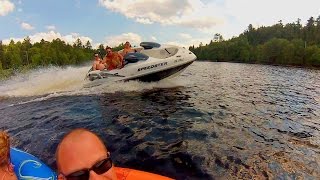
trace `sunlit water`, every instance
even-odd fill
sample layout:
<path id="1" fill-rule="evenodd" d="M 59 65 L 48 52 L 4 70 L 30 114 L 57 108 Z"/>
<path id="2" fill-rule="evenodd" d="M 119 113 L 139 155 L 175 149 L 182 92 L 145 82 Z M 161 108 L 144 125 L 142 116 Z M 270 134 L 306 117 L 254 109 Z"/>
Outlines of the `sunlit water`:
<path id="1" fill-rule="evenodd" d="M 55 168 L 54 151 L 63 134 L 76 127 L 84 127 L 94 131 L 101 136 L 112 153 L 112 157 L 116 165 L 152 172 L 179 179 L 271 178 L 290 179 L 317 179 L 320 175 L 320 70 L 269 66 L 225 63 L 195 62 L 180 77 L 155 83 L 125 82 L 115 83 L 92 88 L 82 88 L 84 84 L 83 78 L 89 67 L 52 68 L 33 71 L 26 75 L 20 75 L 0 84 L 0 128 L 8 130 L 13 139 L 13 145 L 32 153 Z"/>

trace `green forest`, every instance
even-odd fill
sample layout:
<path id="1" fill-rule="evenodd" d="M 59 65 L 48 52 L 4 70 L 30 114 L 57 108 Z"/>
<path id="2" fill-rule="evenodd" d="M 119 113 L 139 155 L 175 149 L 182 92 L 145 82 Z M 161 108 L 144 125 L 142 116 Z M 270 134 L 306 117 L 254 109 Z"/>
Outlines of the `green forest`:
<path id="1" fill-rule="evenodd" d="M 7 78 L 19 72 L 25 72 L 31 69 L 39 67 L 45 67 L 51 65 L 58 66 L 73 65 L 77 65 L 93 60 L 93 53 L 99 53 L 102 58 L 105 54 L 105 48 L 103 44 L 99 45 L 98 49 L 93 49 L 91 44 L 88 40 L 85 44 L 78 38 L 72 45 L 68 44 L 60 39 L 56 39 L 50 42 L 43 40 L 39 42 L 32 44 L 30 38 L 26 37 L 22 42 L 18 41 L 18 42 L 11 41 L 8 45 L 4 45 L 0 40 L 0 79 Z M 117 46 L 112 48 L 116 51 L 123 49 L 124 45 L 123 42 Z"/>
<path id="2" fill-rule="evenodd" d="M 320 16 L 316 19 L 310 17 L 305 25 L 302 25 L 300 19 L 293 23 L 283 24 L 281 20 L 276 24 L 272 26 L 255 28 L 250 24 L 246 30 L 240 35 L 229 40 L 223 40 L 223 37 L 219 34 L 215 34 L 215 41 L 211 40 L 209 44 L 204 45 L 200 43 L 199 47 L 190 46 L 189 49 L 194 52 L 199 60 L 203 60 L 227 62 L 256 63 L 263 64 L 284 65 L 320 67 Z"/>
<path id="3" fill-rule="evenodd" d="M 59 66 L 80 64 L 92 59 L 94 51 L 89 41 L 83 44 L 80 39 L 76 40 L 73 45 L 68 44 L 58 38 L 50 42 L 43 40 L 39 42 L 32 44 L 29 37 L 26 37 L 22 42 L 18 41 L 18 42 L 11 41 L 8 45 L 4 45 L 0 40 L 0 78 L 5 78 L 10 76 L 17 72 L 26 71 L 38 67 L 44 67 L 50 65 Z"/>

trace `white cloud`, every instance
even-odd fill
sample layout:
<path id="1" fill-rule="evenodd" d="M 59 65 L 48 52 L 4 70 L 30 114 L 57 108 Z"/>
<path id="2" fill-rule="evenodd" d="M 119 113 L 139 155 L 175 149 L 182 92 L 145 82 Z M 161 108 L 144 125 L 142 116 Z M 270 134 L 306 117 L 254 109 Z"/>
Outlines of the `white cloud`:
<path id="1" fill-rule="evenodd" d="M 179 46 L 188 48 L 190 46 L 195 45 L 193 46 L 198 47 L 201 42 L 204 45 L 209 43 L 211 39 L 210 37 L 205 37 L 207 38 L 197 38 L 187 39 L 172 41 L 168 41 L 163 44 L 167 44 Z"/>
<path id="2" fill-rule="evenodd" d="M 21 7 L 20 9 L 19 7 L 18 12 L 22 12 L 23 11 Z"/>
<path id="3" fill-rule="evenodd" d="M 243 1 L 235 0 L 225 0 L 222 6 L 217 9 L 223 10 L 223 15 L 227 20 L 224 24 L 213 29 L 215 31 L 210 30 L 205 32 L 214 33 L 218 32 L 222 34 L 225 39 L 231 38 L 232 36 L 236 36 L 243 32 L 248 26 L 250 24 L 262 26 L 269 26 L 275 24 L 280 20 L 282 20 L 284 24 L 287 23 L 291 23 L 295 21 L 299 18 L 304 22 L 311 16 L 318 16 L 319 14 L 320 1 L 318 0 L 299 1 L 285 0 L 263 0 L 241 0 Z M 211 6 L 216 2 L 210 2 L 207 6 Z M 306 7 L 306 3 L 313 5 Z"/>
<path id="4" fill-rule="evenodd" d="M 130 32 L 129 33 L 125 33 L 120 35 L 111 36 L 107 37 L 105 43 L 103 43 L 106 47 L 107 45 L 112 47 L 117 46 L 121 43 L 126 43 L 124 42 L 128 41 L 134 46 L 139 46 L 139 44 L 143 41 L 158 41 L 158 40 L 155 36 L 151 36 L 148 38 L 141 36 L 141 35 Z M 208 43 L 209 43 L 212 38 L 208 37 L 202 38 L 194 38 L 189 34 L 183 33 L 181 33 L 177 35 L 178 38 L 171 41 L 160 41 L 157 43 L 163 44 L 167 44 L 185 47 L 187 48 L 192 45 L 199 46 L 199 45 L 201 41 L 204 45 Z M 95 44 L 94 48 L 95 46 L 96 48 L 101 44 Z"/>
<path id="5" fill-rule="evenodd" d="M 175 41 L 169 41 L 165 43 L 163 44 L 165 44 L 177 46 L 184 47 L 189 47 L 184 43 L 183 43 Z"/>
<path id="6" fill-rule="evenodd" d="M 45 29 L 51 30 L 55 30 L 57 28 L 53 25 L 49 25 L 45 27 L 47 28 Z"/>
<path id="7" fill-rule="evenodd" d="M 142 40 L 141 36 L 137 34 L 129 32 L 130 33 L 125 33 L 120 35 L 112 36 L 107 37 L 106 40 L 105 44 L 112 47 L 117 46 L 121 43 L 126 43 L 124 42 L 129 41 L 133 46 L 135 45 L 139 45 Z"/>
<path id="8" fill-rule="evenodd" d="M 32 30 L 35 28 L 33 26 L 25 22 L 22 22 L 21 25 L 22 28 L 26 30 Z"/>
<path id="9" fill-rule="evenodd" d="M 53 31 L 47 31 L 49 32 L 44 32 L 33 34 L 35 35 L 30 35 L 29 38 L 31 39 L 31 43 L 34 43 L 39 42 L 43 39 L 50 42 L 51 41 L 58 38 L 64 41 L 69 44 L 72 44 L 79 38 L 82 42 L 84 44 L 88 41 L 92 44 L 93 48 L 98 48 L 98 47 L 101 43 L 93 42 L 91 38 L 86 36 L 82 36 L 78 33 L 72 33 L 65 35 L 61 35 L 60 33 Z M 124 42 L 128 41 L 134 46 L 139 46 L 139 44 L 143 41 L 150 41 L 147 39 L 143 38 L 139 34 L 135 34 L 135 33 L 130 32 L 122 34 L 118 35 L 112 36 L 107 37 L 105 42 L 101 44 L 107 45 L 112 47 L 117 46 L 121 43 L 126 43 Z M 159 42 L 163 44 L 168 44 L 180 46 L 188 48 L 188 47 L 193 45 L 198 46 L 201 41 L 204 45 L 208 43 L 209 43 L 212 38 L 208 37 L 204 38 L 188 38 L 176 39 L 172 41 Z M 4 45 L 5 44 L 9 44 L 12 39 L 14 42 L 18 42 L 18 41 L 22 42 L 24 40 L 24 36 L 23 38 L 12 38 L 3 40 Z M 180 36 L 190 37 L 190 35 L 181 33 Z M 153 36 L 149 38 L 156 42 L 157 38 Z"/>
<path id="10" fill-rule="evenodd" d="M 136 21 L 142 24 L 153 24 L 153 23 L 150 19 L 144 18 L 137 18 Z"/>
<path id="11" fill-rule="evenodd" d="M 193 37 L 189 34 L 185 33 L 180 33 L 179 36 L 185 39 L 190 39 Z"/>
<path id="12" fill-rule="evenodd" d="M 13 11 L 15 7 L 15 5 L 11 2 L 8 0 L 0 0 L 0 16 L 4 16 Z"/>
<path id="13" fill-rule="evenodd" d="M 99 0 L 100 5 L 107 9 L 140 23 L 145 24 L 149 24 L 158 23 L 162 25 L 172 25 L 196 29 L 209 34 L 220 33 L 227 39 L 240 34 L 247 28 L 249 24 L 264 26 L 272 25 L 276 23 L 280 20 L 283 20 L 283 23 L 290 23 L 296 21 L 299 17 L 304 24 L 309 17 L 313 16 L 316 18 L 319 14 L 320 0 L 314 0 L 303 1 L 293 0 L 240 0 L 175 0 L 121 0 Z"/>
<path id="14" fill-rule="evenodd" d="M 219 24 L 224 23 L 220 16 L 217 15 L 220 13 L 212 13 L 212 9 L 210 10 L 203 4 L 201 0 L 181 0 L 177 1 L 169 0 L 137 0 L 133 1 L 123 0 L 99 0 L 99 3 L 104 7 L 112 11 L 119 13 L 140 23 L 145 24 L 159 23 L 163 25 L 177 25 L 199 29 L 206 29 L 211 28 Z M 204 9 L 206 9 L 206 13 L 203 15 Z"/>
<path id="15" fill-rule="evenodd" d="M 79 35 L 78 33 L 71 33 L 67 35 L 64 35 L 64 36 L 57 32 L 51 31 L 47 32 L 43 32 L 34 34 L 29 36 L 31 40 L 31 43 L 33 43 L 39 42 L 43 39 L 47 41 L 51 41 L 58 38 L 64 41 L 69 44 L 72 44 L 79 38 L 82 42 L 84 45 L 88 40 L 91 44 L 92 43 L 92 39 L 88 37 Z M 9 44 L 11 40 L 14 40 L 15 42 L 19 41 L 22 42 L 24 38 L 12 38 L 3 40 L 4 45 L 5 44 Z"/>
<path id="16" fill-rule="evenodd" d="M 224 23 L 221 19 L 219 19 L 211 17 L 199 17 L 195 18 L 193 17 L 189 17 L 191 18 L 186 18 L 185 20 L 177 22 L 176 24 L 186 27 L 189 27 L 202 30 L 205 30 L 213 28 L 213 27 Z"/>
<path id="17" fill-rule="evenodd" d="M 239 22 L 244 22 L 248 25 L 249 23 L 254 24 L 272 25 L 281 20 L 285 22 L 290 23 L 294 21 L 298 18 L 306 19 L 314 15 L 319 15 L 319 11 L 320 1 L 318 0 L 299 1 L 287 0 L 280 0 L 282 1 L 276 0 L 261 1 L 253 0 L 241 0 L 243 1 L 235 0 L 226 0 L 225 4 L 225 8 L 228 12 L 226 13 L 231 15 Z M 247 7 L 245 11 L 244 12 L 244 7 Z"/>

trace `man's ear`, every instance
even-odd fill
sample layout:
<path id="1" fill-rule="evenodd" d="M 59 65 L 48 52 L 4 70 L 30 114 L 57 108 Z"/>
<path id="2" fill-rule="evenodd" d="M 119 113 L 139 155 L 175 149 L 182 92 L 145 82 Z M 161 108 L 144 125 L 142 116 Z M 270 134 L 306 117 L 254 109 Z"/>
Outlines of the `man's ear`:
<path id="1" fill-rule="evenodd" d="M 58 175 L 58 180 L 65 180 L 65 177 L 61 174 Z"/>

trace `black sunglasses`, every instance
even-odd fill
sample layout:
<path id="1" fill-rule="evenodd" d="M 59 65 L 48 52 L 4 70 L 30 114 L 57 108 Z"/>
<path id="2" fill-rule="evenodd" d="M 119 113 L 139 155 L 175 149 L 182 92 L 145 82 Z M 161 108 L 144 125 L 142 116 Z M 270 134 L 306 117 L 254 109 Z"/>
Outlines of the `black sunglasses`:
<path id="1" fill-rule="evenodd" d="M 108 157 L 100 161 L 95 164 L 90 168 L 89 169 L 85 169 L 77 171 L 65 176 L 66 179 L 69 180 L 88 180 L 90 175 L 90 171 L 92 170 L 99 175 L 100 175 L 106 172 L 112 168 L 112 161 L 109 154 L 108 153 Z"/>

